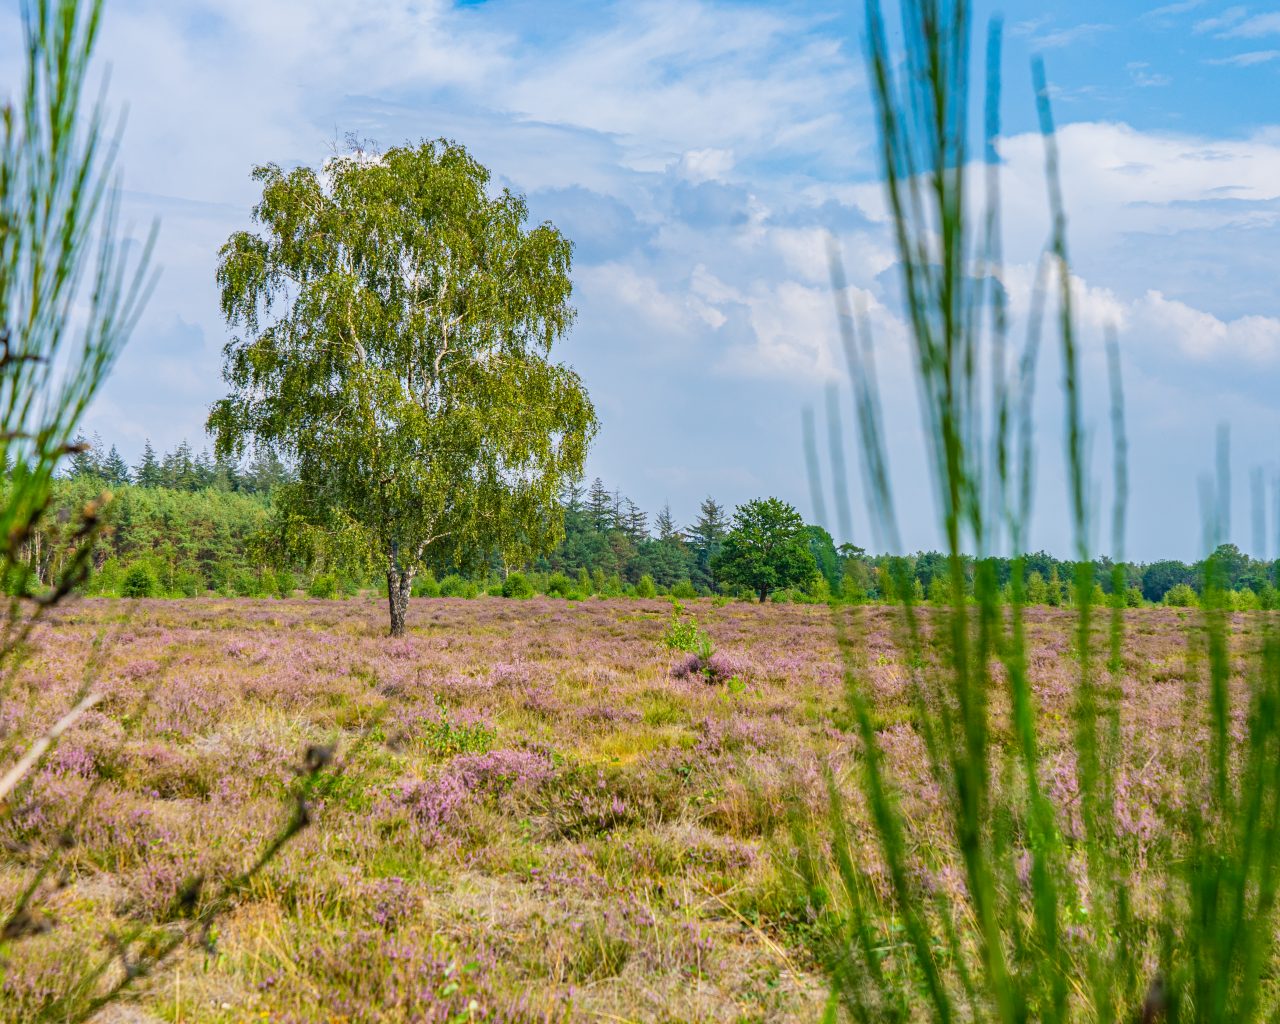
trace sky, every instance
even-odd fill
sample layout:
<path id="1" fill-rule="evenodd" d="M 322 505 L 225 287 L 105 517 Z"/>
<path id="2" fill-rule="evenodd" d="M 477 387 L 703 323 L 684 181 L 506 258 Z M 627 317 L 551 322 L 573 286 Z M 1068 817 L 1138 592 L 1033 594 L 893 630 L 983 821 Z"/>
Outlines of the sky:
<path id="1" fill-rule="evenodd" d="M 824 253 L 829 236 L 844 250 L 850 284 L 874 326 L 902 544 L 910 550 L 937 545 L 938 533 L 881 186 L 858 3 L 556 0 L 107 0 L 100 56 L 110 105 L 128 114 L 121 149 L 125 219 L 141 234 L 158 219 L 160 282 L 131 341 L 85 422 L 134 461 L 147 438 L 161 451 L 186 439 L 201 448 L 208 405 L 223 394 L 222 349 L 230 335 L 220 317 L 214 276 L 218 248 L 232 232 L 250 227 L 254 164 L 319 165 L 351 134 L 382 148 L 444 136 L 465 144 L 502 185 L 526 195 L 533 221 L 551 220 L 574 241 L 575 326 L 556 353 L 584 377 L 602 425 L 586 469 L 652 512 L 668 501 L 677 520 L 689 523 L 706 494 L 729 506 L 772 493 L 816 519 L 802 446 L 802 409 L 822 406 L 827 385 L 839 387 L 845 431 L 852 421 Z M 1280 556 L 1280 510 L 1269 508 L 1261 538 L 1254 527 L 1251 474 L 1280 479 L 1280 107 L 1280 3 L 1010 0 L 977 6 L 977 26 L 999 13 L 1004 24 L 1002 172 L 1005 194 L 1007 280 L 1014 307 L 1025 306 L 1033 268 L 1047 236 L 1042 159 L 1029 66 L 1034 54 L 1045 59 L 1057 119 L 1082 346 L 1091 483 L 1100 509 L 1092 546 L 1109 552 L 1110 446 L 1103 330 L 1117 327 L 1126 388 L 1131 494 L 1124 554 L 1136 560 L 1202 554 L 1201 476 L 1213 466 L 1216 428 L 1231 433 L 1231 539 L 1259 556 Z M 1056 362 L 1042 363 L 1037 422 L 1040 449 L 1031 547 L 1069 553 Z M 21 68 L 16 0 L 0 0 L 0 92 L 12 93 Z M 858 473 L 852 473 L 852 541 L 875 548 Z"/>

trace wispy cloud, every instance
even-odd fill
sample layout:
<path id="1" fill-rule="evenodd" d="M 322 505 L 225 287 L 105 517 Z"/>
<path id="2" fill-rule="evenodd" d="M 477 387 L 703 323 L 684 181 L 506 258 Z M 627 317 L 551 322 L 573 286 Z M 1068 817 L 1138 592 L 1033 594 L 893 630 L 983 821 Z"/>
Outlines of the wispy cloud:
<path id="1" fill-rule="evenodd" d="M 1269 35 L 1280 34 L 1280 11 L 1252 16 L 1219 34 L 1221 38 L 1257 38 Z"/>
<path id="2" fill-rule="evenodd" d="M 1130 62 L 1126 67 L 1134 84 L 1140 88 L 1165 87 L 1172 83 L 1172 77 L 1164 73 L 1149 71 L 1150 65 L 1146 62 Z"/>
<path id="3" fill-rule="evenodd" d="M 1028 33 L 1030 45 L 1039 49 L 1059 49 L 1092 39 L 1113 29 L 1112 25 L 1100 23 L 1083 23 L 1077 25 L 1041 33 L 1035 30 Z"/>
<path id="4" fill-rule="evenodd" d="M 1280 56 L 1280 50 L 1261 50 L 1241 53 L 1222 58 L 1209 59 L 1204 62 L 1210 65 L 1223 66 L 1246 67 L 1273 61 Z"/>
<path id="5" fill-rule="evenodd" d="M 1204 0 L 1180 0 L 1180 2 L 1175 2 L 1147 11 L 1143 17 L 1154 18 L 1168 17 L 1188 13 L 1203 6 Z"/>
<path id="6" fill-rule="evenodd" d="M 1193 31 L 1198 34 L 1204 34 L 1216 32 L 1231 28 L 1246 17 L 1247 9 L 1242 6 L 1234 6 L 1225 10 L 1220 14 L 1214 17 L 1204 19 L 1196 23 L 1193 27 Z"/>

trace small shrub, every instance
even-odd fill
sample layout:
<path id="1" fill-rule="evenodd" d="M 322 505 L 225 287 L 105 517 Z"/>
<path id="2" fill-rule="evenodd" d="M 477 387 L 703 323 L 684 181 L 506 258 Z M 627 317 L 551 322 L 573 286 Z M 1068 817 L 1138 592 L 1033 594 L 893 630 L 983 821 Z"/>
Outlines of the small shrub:
<path id="1" fill-rule="evenodd" d="M 532 597 L 534 593 L 533 587 L 526 576 L 519 572 L 513 572 L 508 574 L 501 587 L 501 597 L 517 599 L 526 599 Z"/>
<path id="2" fill-rule="evenodd" d="M 553 573 L 548 577 L 545 593 L 550 596 L 568 597 L 574 590 L 574 583 L 565 575 L 561 573 Z"/>
<path id="3" fill-rule="evenodd" d="M 106 560 L 101 567 L 91 577 L 88 589 L 91 594 L 101 596 L 115 596 L 121 592 L 124 570 L 118 558 L 113 557 Z"/>
<path id="4" fill-rule="evenodd" d="M 146 598 L 156 596 L 158 585 L 156 579 L 150 568 L 143 564 L 135 564 L 125 573 L 121 587 L 122 596 L 129 598 Z"/>
<path id="5" fill-rule="evenodd" d="M 330 573 L 320 573 L 313 578 L 307 589 L 308 596 L 312 598 L 332 600 L 337 597 L 338 585 L 336 577 Z"/>
<path id="6" fill-rule="evenodd" d="M 297 587 L 297 582 L 293 574 L 286 570 L 280 570 L 275 573 L 275 593 L 277 597 L 284 599 L 290 598 Z"/>
<path id="7" fill-rule="evenodd" d="M 177 572 L 174 578 L 174 592 L 186 598 L 193 598 L 198 596 L 206 590 L 204 579 L 198 571 L 188 569 Z"/>
<path id="8" fill-rule="evenodd" d="M 652 598 L 657 596 L 657 590 L 652 576 L 648 574 L 643 574 L 636 585 L 634 592 L 636 597 L 641 598 Z"/>
<path id="9" fill-rule="evenodd" d="M 440 583 L 440 596 L 470 598 L 475 595 L 475 589 L 473 585 L 458 574 L 448 574 Z"/>
<path id="10" fill-rule="evenodd" d="M 694 653 L 699 649 L 699 645 L 706 637 L 695 618 L 683 619 L 677 606 L 667 629 L 660 640 L 667 650 Z"/>
<path id="11" fill-rule="evenodd" d="M 411 594 L 415 597 L 440 597 L 441 588 L 432 571 L 428 570 L 412 582 Z"/>
<path id="12" fill-rule="evenodd" d="M 1186 608 L 1199 606 L 1198 594 L 1188 584 L 1180 583 L 1171 588 L 1165 595 L 1164 602 L 1166 606 Z"/>
<path id="13" fill-rule="evenodd" d="M 680 599 L 692 599 L 698 597 L 698 591 L 690 581 L 686 579 L 678 581 L 672 588 L 670 592 L 672 597 Z"/>
<path id="14" fill-rule="evenodd" d="M 260 584 L 258 578 L 250 569 L 240 569 L 232 573 L 229 583 L 229 588 L 234 596 L 241 597 L 256 597 L 261 593 Z"/>

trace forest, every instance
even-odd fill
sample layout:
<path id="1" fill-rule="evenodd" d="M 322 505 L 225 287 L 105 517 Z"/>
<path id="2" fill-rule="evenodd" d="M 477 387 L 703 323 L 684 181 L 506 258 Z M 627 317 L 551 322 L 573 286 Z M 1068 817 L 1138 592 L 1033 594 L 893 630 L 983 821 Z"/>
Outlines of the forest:
<path id="1" fill-rule="evenodd" d="M 57 512 L 34 532 L 27 550 L 41 580 L 52 580 L 71 553 L 71 533 L 57 528 L 104 488 L 112 492 L 105 529 L 95 542 L 93 572 L 84 585 L 85 593 L 102 596 L 194 597 L 210 592 L 231 596 L 286 596 L 301 590 L 318 597 L 353 596 L 365 590 L 386 594 L 379 567 L 340 551 L 291 552 L 273 531 L 272 490 L 291 479 L 289 469 L 276 457 L 255 458 L 246 464 L 183 444 L 157 457 L 148 441 L 137 465 L 128 468 L 113 443 L 103 456 L 101 439 L 81 439 L 56 487 Z M 415 596 L 506 596 L 539 593 L 573 599 L 598 596 L 751 597 L 749 590 L 718 577 L 712 564 L 732 526 L 727 508 L 708 495 L 692 524 L 680 525 L 665 506 L 652 516 L 598 478 L 588 486 L 572 481 L 562 489 L 563 534 L 550 552 L 510 566 L 496 553 L 476 566 L 437 564 L 413 583 Z M 806 523 L 805 538 L 816 571 L 802 583 L 778 589 L 772 596 L 777 601 L 863 603 L 905 597 L 944 604 L 950 587 L 948 557 L 934 550 L 905 555 L 872 554 L 850 543 L 837 545 L 824 527 Z M 1119 565 L 1128 607 L 1156 604 L 1185 607 L 1199 603 L 1206 562 L 1160 561 Z M 1006 587 L 1020 563 L 1029 604 L 1066 607 L 1074 602 L 1075 563 L 1038 550 L 1020 558 L 990 558 L 999 586 Z M 1280 562 L 1257 560 L 1226 542 L 1213 554 L 1235 609 L 1276 609 Z M 1103 556 L 1091 563 L 1099 594 L 1113 594 L 1117 566 Z M 971 596 L 975 565 L 967 557 L 964 577 Z"/>

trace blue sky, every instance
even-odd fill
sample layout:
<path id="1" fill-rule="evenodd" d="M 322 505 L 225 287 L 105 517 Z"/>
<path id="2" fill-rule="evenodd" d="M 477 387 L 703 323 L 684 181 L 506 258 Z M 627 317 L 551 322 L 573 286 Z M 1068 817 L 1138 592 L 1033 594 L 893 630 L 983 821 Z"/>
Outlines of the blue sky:
<path id="1" fill-rule="evenodd" d="M 876 326 L 904 541 L 911 549 L 937 543 L 879 185 L 855 4 L 779 3 L 376 0 L 108 0 L 101 54 L 111 69 L 110 100 L 129 109 L 122 155 L 128 217 L 141 226 L 159 217 L 161 285 L 88 424 L 133 459 L 148 436 L 161 449 L 201 435 L 208 404 L 221 394 L 220 353 L 227 335 L 218 315 L 213 273 L 219 244 L 248 222 L 255 162 L 319 163 L 348 131 L 386 146 L 443 134 L 467 144 L 503 183 L 528 195 L 532 216 L 551 219 L 576 241 L 575 290 L 580 319 L 559 353 L 585 376 L 603 425 L 588 467 L 652 512 L 665 501 L 687 522 L 707 492 L 730 504 L 772 492 L 811 512 L 801 442 L 801 409 L 841 376 L 823 254 L 828 232 L 846 249 L 850 279 Z M 1000 9 L 1006 24 L 1004 160 L 1009 294 L 1025 306 L 1031 267 L 1045 238 L 1043 187 L 1028 68 L 1034 52 L 1046 58 L 1058 117 L 1090 402 L 1092 476 L 1104 503 L 1108 473 L 1102 328 L 1118 324 L 1126 374 L 1133 469 L 1128 555 L 1194 557 L 1201 551 L 1199 476 L 1212 464 L 1214 425 L 1226 421 L 1233 431 L 1234 539 L 1254 550 L 1247 481 L 1253 466 L 1276 478 L 1280 435 L 1280 260 L 1280 4 L 1020 2 L 980 6 L 979 20 Z M 1035 545 L 1067 553 L 1055 363 L 1043 364 Z M 0 12 L 0 83 L 17 81 L 16 2 Z M 854 541 L 869 542 L 868 520 L 855 493 Z M 1264 553 L 1277 556 L 1280 528 L 1271 518 Z"/>

